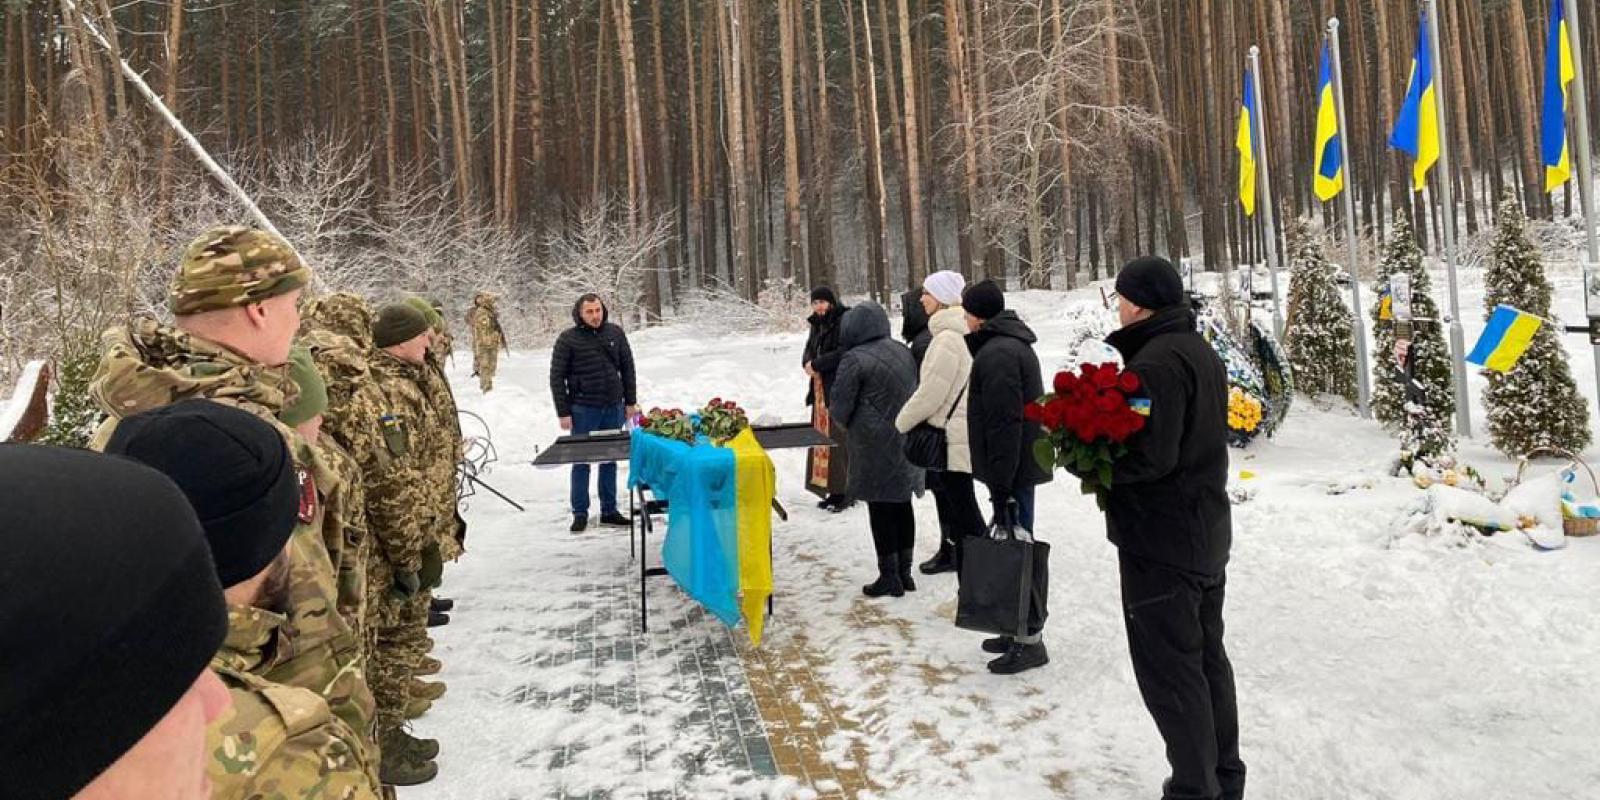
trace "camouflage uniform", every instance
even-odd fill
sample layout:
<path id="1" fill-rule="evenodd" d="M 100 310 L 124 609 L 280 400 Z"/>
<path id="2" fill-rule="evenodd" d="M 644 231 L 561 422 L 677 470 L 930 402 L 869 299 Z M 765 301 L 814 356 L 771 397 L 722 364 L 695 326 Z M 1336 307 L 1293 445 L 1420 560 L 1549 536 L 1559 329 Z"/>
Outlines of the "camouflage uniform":
<path id="1" fill-rule="evenodd" d="M 435 414 L 435 430 L 425 457 L 429 498 L 426 527 L 443 560 L 452 561 L 460 557 L 464 549 L 457 538 L 457 467 L 463 455 L 458 411 L 439 351 L 429 349 L 426 367 L 420 371 L 418 386 Z M 419 593 L 403 611 L 401 650 L 414 670 L 434 644 L 426 631 L 433 592 L 426 590 Z"/>
<path id="2" fill-rule="evenodd" d="M 474 307 L 466 316 L 472 333 L 474 357 L 474 373 L 478 377 L 481 390 L 486 393 L 491 390 L 496 372 L 498 354 L 501 349 L 508 346 L 494 306 L 494 297 L 486 293 L 479 293 L 474 300 Z"/>
<path id="3" fill-rule="evenodd" d="M 120 418 L 190 398 L 204 398 L 238 407 L 271 423 L 284 438 L 304 480 L 335 482 L 327 464 L 293 431 L 276 418 L 297 392 L 285 366 L 270 367 L 251 361 L 227 347 L 144 317 L 125 327 L 113 327 L 102 336 L 102 356 L 89 391 L 108 416 L 90 443 L 93 449 L 103 450 Z M 360 642 L 338 613 L 337 581 L 322 530 L 322 502 L 301 519 L 291 538 L 290 609 L 282 640 L 264 679 L 315 691 L 325 699 L 329 708 L 369 745 L 374 708 L 362 670 Z M 171 307 L 179 316 L 260 301 L 303 286 L 310 276 L 284 244 L 261 232 L 234 227 L 211 229 L 188 247 L 171 293 Z"/>
<path id="4" fill-rule="evenodd" d="M 285 616 L 255 608 L 230 605 L 228 637 L 210 665 L 230 691 L 233 707 L 220 721 L 207 727 L 208 776 L 213 783 L 213 797 L 282 800 L 311 797 L 344 800 L 366 800 L 381 796 L 374 762 L 365 756 L 361 738 L 341 719 L 333 715 L 322 697 L 307 689 L 269 681 L 261 677 L 284 630 Z"/>
<path id="5" fill-rule="evenodd" d="M 331 480 L 327 485 L 319 481 L 318 488 L 322 490 L 325 504 L 324 537 L 336 576 L 338 612 L 363 643 L 367 638 L 365 612 L 367 593 L 367 566 L 371 550 L 366 508 L 365 485 L 357 462 L 352 454 L 334 437 L 325 432 L 314 447 L 321 461 L 327 465 Z"/>
<path id="6" fill-rule="evenodd" d="M 371 373 L 384 398 L 381 437 L 389 465 L 369 476 L 368 495 L 369 521 L 377 549 L 394 573 L 415 573 L 421 568 L 423 546 L 431 541 L 430 525 L 433 521 L 428 456 L 437 450 L 437 424 L 434 410 L 419 388 L 431 367 L 409 363 L 378 350 L 370 362 Z M 421 592 L 407 602 L 385 588 L 382 602 L 392 617 L 379 627 L 376 657 L 370 669 L 380 701 L 378 711 L 379 736 L 404 724 L 410 681 L 417 658 L 409 652 L 409 628 L 415 625 L 414 610 Z M 426 624 L 424 599 L 422 626 Z"/>

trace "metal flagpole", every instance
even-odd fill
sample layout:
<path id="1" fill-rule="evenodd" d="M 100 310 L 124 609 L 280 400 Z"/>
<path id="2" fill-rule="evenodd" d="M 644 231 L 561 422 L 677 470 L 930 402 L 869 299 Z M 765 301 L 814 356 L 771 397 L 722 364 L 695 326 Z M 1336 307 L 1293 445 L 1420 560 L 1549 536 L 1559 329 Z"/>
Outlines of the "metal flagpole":
<path id="1" fill-rule="evenodd" d="M 1575 134 L 1571 142 L 1577 162 L 1577 179 L 1586 235 L 1586 258 L 1583 271 L 1586 301 L 1590 294 L 1588 288 L 1590 280 L 1600 280 L 1600 235 L 1598 235 L 1592 193 L 1591 150 L 1589 137 L 1587 100 L 1582 55 L 1580 25 L 1577 0 L 1565 0 L 1565 18 L 1575 62 L 1574 89 Z M 1600 342 L 1591 334 L 1591 339 L 1596 367 L 1597 393 L 1600 393 Z M 1592 320 L 1600 316 L 1600 307 L 1586 307 L 1587 314 Z M 1591 323 L 1591 332 L 1596 327 Z"/>
<path id="2" fill-rule="evenodd" d="M 1252 124 L 1259 135 L 1253 137 L 1258 167 L 1259 189 L 1266 235 L 1266 251 L 1274 308 L 1273 323 L 1275 336 L 1282 341 L 1284 324 L 1278 278 L 1277 234 L 1267 151 L 1266 115 L 1263 92 L 1261 88 L 1260 48 L 1253 44 L 1249 50 L 1248 63 L 1253 84 L 1255 107 L 1253 114 L 1260 119 L 1252 119 Z"/>
<path id="3" fill-rule="evenodd" d="M 1340 23 L 1337 17 L 1332 17 L 1327 24 L 1332 73 L 1334 102 L 1339 128 L 1339 143 L 1344 174 L 1343 194 L 1349 255 L 1349 268 L 1357 364 L 1358 390 L 1358 411 L 1363 418 L 1370 417 L 1370 370 L 1358 267 L 1360 260 L 1360 245 L 1357 234 L 1353 185 L 1351 179 L 1353 171 L 1349 154 L 1349 129 L 1346 118 L 1342 79 L 1342 60 L 1340 55 L 1338 34 Z"/>
<path id="4" fill-rule="evenodd" d="M 1438 0 L 1425 0 L 1434 85 L 1439 153 L 1436 177 L 1443 205 L 1441 216 L 1444 229 L 1444 252 L 1449 283 L 1450 317 L 1449 333 L 1452 353 L 1458 433 L 1464 437 L 1471 437 L 1471 419 L 1465 362 L 1464 335 L 1461 317 L 1457 274 L 1454 205 L 1449 154 L 1450 150 L 1449 131 L 1445 109 L 1447 94 L 1443 85 L 1444 70 L 1439 38 Z"/>
<path id="5" fill-rule="evenodd" d="M 288 243 L 288 241 L 251 198 L 214 159 L 125 59 L 115 58 L 123 74 L 169 126 L 174 129 L 185 144 L 206 168 L 234 197 L 240 201 L 263 229 Z M 64 4 L 76 14 L 90 35 L 109 55 L 114 57 L 115 51 L 92 20 L 78 8 L 74 0 L 61 0 Z"/>

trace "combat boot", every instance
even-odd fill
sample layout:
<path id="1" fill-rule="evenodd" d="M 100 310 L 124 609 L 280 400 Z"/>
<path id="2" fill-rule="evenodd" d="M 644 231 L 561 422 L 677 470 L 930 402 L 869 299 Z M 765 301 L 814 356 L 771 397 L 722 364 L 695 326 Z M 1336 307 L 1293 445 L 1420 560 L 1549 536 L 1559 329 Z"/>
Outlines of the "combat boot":
<path id="1" fill-rule="evenodd" d="M 401 732 L 397 730 L 384 734 L 381 739 L 380 748 L 382 755 L 379 770 L 379 779 L 381 783 L 396 786 L 412 786 L 425 783 L 437 776 L 438 767 L 435 762 L 418 758 L 398 736 Z"/>
<path id="2" fill-rule="evenodd" d="M 436 739 L 419 738 L 402 728 L 397 730 L 392 736 L 391 745 L 398 746 L 403 754 L 408 754 L 416 760 L 425 761 L 434 761 L 440 753 L 440 742 Z"/>
<path id="3" fill-rule="evenodd" d="M 436 627 L 448 624 L 450 621 L 450 615 L 444 612 L 430 610 L 428 614 L 427 623 L 427 627 Z"/>
<path id="4" fill-rule="evenodd" d="M 438 659 L 426 654 L 419 662 L 413 673 L 418 676 L 426 676 L 438 674 L 442 669 L 442 662 Z"/>
<path id="5" fill-rule="evenodd" d="M 441 681 L 431 682 L 413 678 L 410 684 L 409 694 L 413 698 L 424 698 L 431 702 L 439 699 L 447 692 L 447 685 Z"/>
<path id="6" fill-rule="evenodd" d="M 432 701 L 424 697 L 419 697 L 413 696 L 409 700 L 405 709 L 405 716 L 407 720 L 416 719 L 424 715 L 431 707 Z"/>

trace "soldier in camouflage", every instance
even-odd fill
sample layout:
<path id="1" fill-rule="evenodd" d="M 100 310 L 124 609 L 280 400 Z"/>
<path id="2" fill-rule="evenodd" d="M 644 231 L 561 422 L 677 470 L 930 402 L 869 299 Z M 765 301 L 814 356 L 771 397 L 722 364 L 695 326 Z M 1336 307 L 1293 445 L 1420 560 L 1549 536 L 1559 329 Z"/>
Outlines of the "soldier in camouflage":
<path id="1" fill-rule="evenodd" d="M 192 399 L 131 416 L 110 437 L 106 450 L 152 467 L 170 477 L 188 499 L 211 546 L 212 560 L 227 603 L 228 631 L 210 665 L 230 692 L 234 708 L 207 729 L 208 774 L 217 798 L 339 798 L 343 800 L 376 800 L 382 790 L 362 736 L 331 711 L 325 698 L 310 689 L 271 680 L 272 664 L 294 645 L 286 611 L 293 605 L 294 540 L 309 503 L 297 467 L 278 430 L 255 415 L 220 404 Z"/>
<path id="2" fill-rule="evenodd" d="M 311 274 L 285 242 L 261 231 L 233 225 L 210 229 L 187 247 L 170 295 L 174 326 L 143 317 L 104 333 L 102 356 L 89 391 L 108 416 L 91 442 L 94 449 L 103 449 L 123 418 L 190 398 L 203 398 L 247 411 L 272 424 L 293 455 L 308 502 L 291 539 L 290 598 L 283 645 L 261 678 L 318 692 L 336 715 L 362 738 L 371 735 L 374 708 L 361 666 L 361 647 L 355 633 L 338 613 L 338 584 L 321 525 L 321 502 L 315 502 L 315 482 L 333 480 L 331 470 L 300 436 L 276 417 L 298 394 L 285 366 L 299 319 L 297 302 Z"/>
<path id="3" fill-rule="evenodd" d="M 474 299 L 474 307 L 466 316 L 472 334 L 474 358 L 474 374 L 478 377 L 481 390 L 486 393 L 492 390 L 493 382 L 496 373 L 498 354 L 501 349 L 508 349 L 508 344 L 494 305 L 494 296 L 487 292 L 479 292 Z"/>

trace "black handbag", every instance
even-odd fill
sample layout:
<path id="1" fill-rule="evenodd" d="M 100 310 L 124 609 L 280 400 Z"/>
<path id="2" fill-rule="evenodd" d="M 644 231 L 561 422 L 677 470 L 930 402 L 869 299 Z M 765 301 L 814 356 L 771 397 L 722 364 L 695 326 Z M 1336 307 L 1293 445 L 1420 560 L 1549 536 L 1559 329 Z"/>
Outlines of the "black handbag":
<path id="1" fill-rule="evenodd" d="M 985 633 L 1014 636 L 1034 635 L 1041 631 L 1047 616 L 1049 544 L 1019 537 L 1014 515 L 1008 508 L 1006 520 L 995 520 L 986 536 L 968 538 L 963 542 L 956 622 L 957 627 Z"/>
<path id="2" fill-rule="evenodd" d="M 932 425 L 924 420 L 904 435 L 903 446 L 905 456 L 912 465 L 929 471 L 944 471 L 948 469 L 948 442 L 946 430 Z M 955 411 L 959 406 L 966 387 L 963 385 L 945 421 L 947 427 Z"/>

